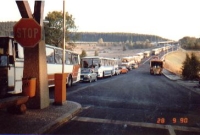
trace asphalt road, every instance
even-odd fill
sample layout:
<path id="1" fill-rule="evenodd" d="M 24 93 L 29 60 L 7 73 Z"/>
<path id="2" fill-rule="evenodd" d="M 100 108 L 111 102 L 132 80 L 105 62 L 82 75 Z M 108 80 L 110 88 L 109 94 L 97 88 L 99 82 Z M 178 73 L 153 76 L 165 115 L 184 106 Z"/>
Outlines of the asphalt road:
<path id="1" fill-rule="evenodd" d="M 111 135 L 122 134 L 136 134 L 143 135 L 141 134 L 155 135 L 159 134 L 166 135 L 182 135 L 191 134 L 195 135 L 200 134 L 200 115 L 199 117 L 200 109 L 200 96 L 173 81 L 169 80 L 163 75 L 150 75 L 149 70 L 149 64 L 147 59 L 145 59 L 138 69 L 134 69 L 126 74 L 100 79 L 96 82 L 88 83 L 78 83 L 70 88 L 67 88 L 67 100 L 78 102 L 83 106 L 82 112 L 68 123 L 57 129 L 51 134 L 107 134 Z"/>

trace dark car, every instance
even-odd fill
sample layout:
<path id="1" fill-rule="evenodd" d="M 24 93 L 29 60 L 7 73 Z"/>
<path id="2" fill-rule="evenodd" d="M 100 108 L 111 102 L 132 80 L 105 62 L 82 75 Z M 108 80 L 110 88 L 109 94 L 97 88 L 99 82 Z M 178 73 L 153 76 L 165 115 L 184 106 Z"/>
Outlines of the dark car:
<path id="1" fill-rule="evenodd" d="M 81 70 L 80 81 L 89 81 L 87 82 L 97 81 L 97 73 L 94 72 L 94 69 L 90 68 L 82 68 Z"/>

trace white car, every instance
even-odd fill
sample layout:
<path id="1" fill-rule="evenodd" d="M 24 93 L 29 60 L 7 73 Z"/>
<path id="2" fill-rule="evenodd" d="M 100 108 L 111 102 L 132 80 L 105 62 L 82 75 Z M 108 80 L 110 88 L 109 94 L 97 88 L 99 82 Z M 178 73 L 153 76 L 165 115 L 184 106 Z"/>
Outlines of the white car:
<path id="1" fill-rule="evenodd" d="M 97 81 L 97 73 L 94 72 L 94 69 L 90 68 L 82 68 L 81 70 L 80 81 L 87 81 L 91 83 L 93 81 Z"/>

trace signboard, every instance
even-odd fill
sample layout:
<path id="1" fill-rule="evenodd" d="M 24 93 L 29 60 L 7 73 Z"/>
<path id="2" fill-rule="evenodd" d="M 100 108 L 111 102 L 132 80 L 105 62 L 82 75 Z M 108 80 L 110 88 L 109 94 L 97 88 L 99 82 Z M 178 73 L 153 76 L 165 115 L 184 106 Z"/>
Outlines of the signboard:
<path id="1" fill-rule="evenodd" d="M 34 47 L 41 39 L 42 34 L 41 30 L 41 26 L 32 18 L 24 18 L 20 19 L 14 26 L 13 29 L 14 35 L 14 39 L 20 44 L 24 47 Z"/>

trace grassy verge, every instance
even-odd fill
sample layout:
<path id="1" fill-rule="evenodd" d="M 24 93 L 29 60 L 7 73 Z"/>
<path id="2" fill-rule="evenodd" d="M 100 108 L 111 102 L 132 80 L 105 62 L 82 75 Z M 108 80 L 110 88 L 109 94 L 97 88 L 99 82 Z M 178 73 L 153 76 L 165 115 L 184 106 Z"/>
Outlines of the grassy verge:
<path id="1" fill-rule="evenodd" d="M 200 61 L 200 51 L 190 51 L 179 50 L 174 52 L 168 54 L 168 55 L 165 56 L 165 61 L 164 68 L 165 68 L 174 73 L 180 76 L 181 76 L 182 70 L 182 63 L 185 61 L 186 55 L 187 52 L 189 55 L 193 52 L 194 52 L 197 57 Z"/>

